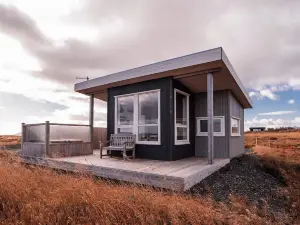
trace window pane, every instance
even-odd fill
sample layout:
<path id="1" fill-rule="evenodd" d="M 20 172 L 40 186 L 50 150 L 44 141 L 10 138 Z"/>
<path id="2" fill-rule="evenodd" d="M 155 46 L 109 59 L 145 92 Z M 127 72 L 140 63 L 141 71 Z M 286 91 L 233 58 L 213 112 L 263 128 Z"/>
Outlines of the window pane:
<path id="1" fill-rule="evenodd" d="M 231 119 L 231 125 L 232 133 L 235 134 L 239 134 L 239 120 L 232 118 Z"/>
<path id="2" fill-rule="evenodd" d="M 117 98 L 117 102 L 118 112 L 117 110 L 118 118 L 118 125 L 133 125 L 133 121 L 134 105 L 134 96 L 128 96 L 124 97 L 121 97 Z"/>
<path id="3" fill-rule="evenodd" d="M 179 127 L 177 127 L 177 140 L 187 140 L 187 128 Z"/>
<path id="4" fill-rule="evenodd" d="M 208 132 L 208 121 L 206 120 L 200 120 L 200 132 Z"/>
<path id="5" fill-rule="evenodd" d="M 148 92 L 150 93 L 139 94 L 138 98 L 139 100 L 139 124 L 158 124 L 158 92 Z"/>
<path id="6" fill-rule="evenodd" d="M 132 134 L 133 133 L 133 129 L 131 128 L 118 128 L 117 131 L 117 133 L 131 133 Z"/>
<path id="7" fill-rule="evenodd" d="M 141 141 L 158 141 L 158 126 L 139 126 L 138 129 L 138 140 Z"/>
<path id="8" fill-rule="evenodd" d="M 188 125 L 187 124 L 187 96 L 184 95 L 177 92 L 176 93 L 176 124 Z"/>
<path id="9" fill-rule="evenodd" d="M 213 127 L 214 131 L 215 132 L 221 132 L 221 119 L 214 119 L 214 124 L 213 122 L 214 129 Z"/>

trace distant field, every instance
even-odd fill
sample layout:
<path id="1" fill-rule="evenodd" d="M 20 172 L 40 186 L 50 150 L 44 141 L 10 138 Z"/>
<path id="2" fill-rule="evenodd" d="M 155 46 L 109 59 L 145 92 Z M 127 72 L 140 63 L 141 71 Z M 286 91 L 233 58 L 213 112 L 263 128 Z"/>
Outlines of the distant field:
<path id="1" fill-rule="evenodd" d="M 257 142 L 258 147 L 255 148 L 258 153 L 262 154 L 262 153 L 266 154 L 267 152 L 275 157 L 280 158 L 284 158 L 292 162 L 296 162 L 300 164 L 300 132 L 253 132 L 245 134 L 245 147 L 254 147 Z M 266 147 L 262 150 L 258 150 L 263 148 L 261 147 Z"/>
<path id="2" fill-rule="evenodd" d="M 8 135 L 0 135 L 0 146 L 2 147 L 4 146 L 9 149 L 18 149 L 22 146 L 20 146 L 21 138 L 20 136 Z"/>

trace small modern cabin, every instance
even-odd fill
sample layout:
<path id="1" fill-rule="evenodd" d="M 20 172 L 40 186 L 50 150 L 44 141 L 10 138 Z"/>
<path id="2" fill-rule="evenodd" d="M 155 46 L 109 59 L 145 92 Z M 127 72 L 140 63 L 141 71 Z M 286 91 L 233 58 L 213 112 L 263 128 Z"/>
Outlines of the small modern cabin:
<path id="1" fill-rule="evenodd" d="M 136 135 L 136 157 L 139 158 L 172 161 L 194 156 L 207 157 L 211 164 L 214 158 L 231 158 L 244 153 L 244 109 L 252 108 L 251 100 L 222 48 L 217 48 L 156 63 L 101 77 L 75 84 L 75 91 L 90 96 L 90 120 L 91 132 L 93 131 L 94 105 L 94 97 L 107 102 L 107 139 L 113 133 L 131 133 Z"/>

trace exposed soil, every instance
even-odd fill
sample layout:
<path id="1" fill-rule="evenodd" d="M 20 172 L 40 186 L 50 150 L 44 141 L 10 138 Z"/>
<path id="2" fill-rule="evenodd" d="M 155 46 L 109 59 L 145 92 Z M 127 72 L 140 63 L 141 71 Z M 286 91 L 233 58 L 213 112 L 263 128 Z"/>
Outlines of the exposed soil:
<path id="1" fill-rule="evenodd" d="M 202 181 L 191 189 L 192 194 L 201 195 L 205 195 L 210 194 L 216 201 L 229 202 L 231 195 L 244 197 L 250 202 L 260 208 L 267 207 L 271 213 L 286 213 L 289 209 L 288 201 L 284 195 L 283 190 L 282 190 L 285 185 L 284 179 L 273 174 L 272 172 L 265 169 L 260 162 L 259 158 L 253 154 L 247 154 L 238 158 L 232 159 L 230 163 L 220 170 Z"/>

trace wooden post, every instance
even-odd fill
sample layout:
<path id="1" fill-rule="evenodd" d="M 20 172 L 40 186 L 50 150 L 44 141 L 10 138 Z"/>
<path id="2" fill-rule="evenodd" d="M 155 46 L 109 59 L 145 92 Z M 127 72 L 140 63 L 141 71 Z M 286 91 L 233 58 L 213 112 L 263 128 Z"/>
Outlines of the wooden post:
<path id="1" fill-rule="evenodd" d="M 213 164 L 214 154 L 214 144 L 213 125 L 213 77 L 212 73 L 208 73 L 207 76 L 207 109 L 208 127 L 208 162 L 209 164 Z"/>
<path id="2" fill-rule="evenodd" d="M 89 116 L 90 133 L 90 138 L 91 150 L 93 150 L 93 141 L 94 137 L 93 139 L 94 131 L 94 94 L 91 94 L 90 97 L 90 101 Z"/>
<path id="3" fill-rule="evenodd" d="M 49 152 L 49 148 L 50 134 L 50 126 L 49 121 L 46 121 L 45 126 L 45 153 L 44 157 L 46 157 L 47 153 Z"/>
<path id="4" fill-rule="evenodd" d="M 21 149 L 23 149 L 23 144 L 26 140 L 26 130 L 25 123 L 22 123 L 21 128 Z"/>
<path id="5" fill-rule="evenodd" d="M 255 144 L 257 147 L 258 140 L 257 136 L 256 138 L 256 144 Z"/>

